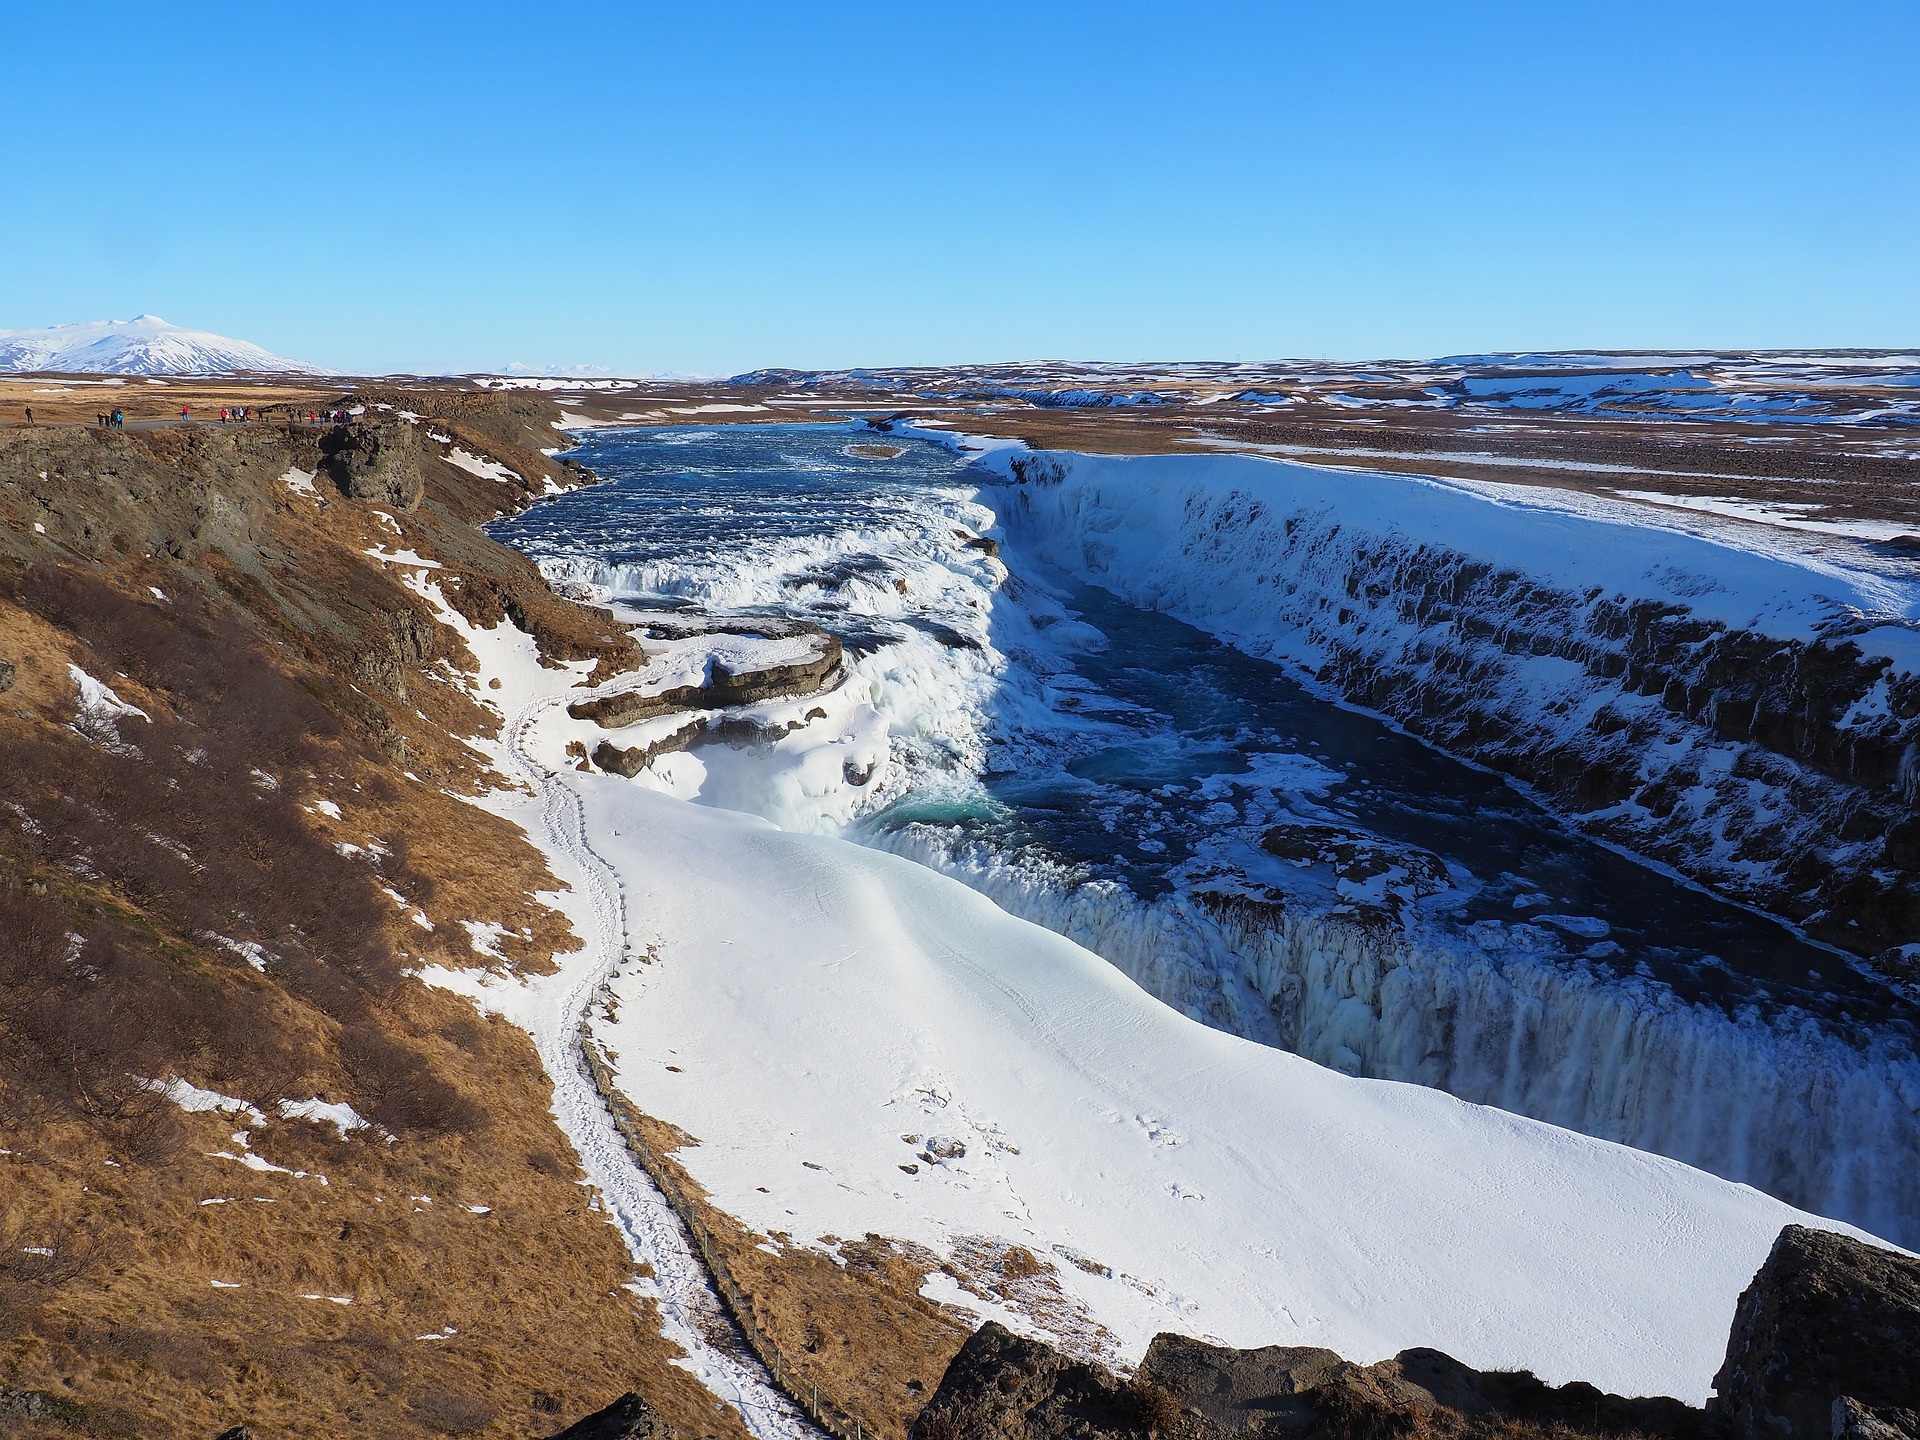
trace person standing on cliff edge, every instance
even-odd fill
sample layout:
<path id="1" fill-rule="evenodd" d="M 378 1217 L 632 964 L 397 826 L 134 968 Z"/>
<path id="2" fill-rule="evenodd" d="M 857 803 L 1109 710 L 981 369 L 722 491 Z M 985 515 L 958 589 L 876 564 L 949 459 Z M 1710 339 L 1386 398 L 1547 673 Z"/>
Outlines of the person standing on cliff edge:
<path id="1" fill-rule="evenodd" d="M 32 409 L 28 405 L 25 409 L 25 419 L 27 424 L 31 426 L 35 424 Z"/>

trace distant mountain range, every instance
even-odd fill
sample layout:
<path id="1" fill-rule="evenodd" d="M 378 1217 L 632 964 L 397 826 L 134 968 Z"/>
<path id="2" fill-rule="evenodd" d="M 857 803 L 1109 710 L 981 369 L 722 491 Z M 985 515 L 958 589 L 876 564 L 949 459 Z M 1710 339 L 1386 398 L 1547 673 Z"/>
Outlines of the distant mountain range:
<path id="1" fill-rule="evenodd" d="M 330 373 L 319 367 L 278 356 L 248 342 L 175 326 L 154 315 L 143 314 L 130 320 L 85 322 L 32 330 L 0 330 L 0 372 L 49 372 L 155 376 L 259 372 Z"/>

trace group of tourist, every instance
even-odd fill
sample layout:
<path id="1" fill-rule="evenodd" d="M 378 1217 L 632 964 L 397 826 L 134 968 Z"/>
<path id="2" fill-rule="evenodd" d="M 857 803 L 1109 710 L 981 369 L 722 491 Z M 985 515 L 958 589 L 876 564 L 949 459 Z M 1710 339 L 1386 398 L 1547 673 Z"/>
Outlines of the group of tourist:
<path id="1" fill-rule="evenodd" d="M 285 418 L 292 423 L 338 424 L 347 422 L 350 414 L 344 409 L 311 410 L 301 411 L 288 407 Z M 221 424 L 240 423 L 260 419 L 260 412 L 253 406 L 223 407 L 219 417 Z M 104 428 L 123 428 L 124 416 L 121 410 L 116 409 L 110 412 L 96 412 L 96 425 Z M 179 416 L 182 423 L 191 422 L 190 406 L 183 403 L 180 408 Z M 29 426 L 36 423 L 31 406 L 25 408 L 25 421 Z"/>

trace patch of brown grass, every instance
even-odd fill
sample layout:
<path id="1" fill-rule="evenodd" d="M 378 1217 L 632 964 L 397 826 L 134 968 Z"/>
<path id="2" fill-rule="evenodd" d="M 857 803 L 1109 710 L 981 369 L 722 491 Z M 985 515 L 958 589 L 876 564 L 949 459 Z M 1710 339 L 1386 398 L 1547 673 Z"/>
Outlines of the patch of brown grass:
<path id="1" fill-rule="evenodd" d="M 94 511 L 121 483 L 75 467 L 46 538 L 28 538 L 44 497 L 0 484 L 0 525 L 40 568 L 8 570 L 0 589 L 0 650 L 19 670 L 0 703 L 0 1149 L 0 1375 L 79 1409 L 55 1433 L 204 1438 L 243 1420 L 262 1435 L 537 1435 L 634 1388 L 687 1437 L 745 1437 L 739 1419 L 677 1365 L 651 1308 L 622 1287 L 638 1273 L 550 1116 L 550 1087 L 525 1034 L 405 975 L 417 963 L 475 964 L 461 920 L 504 924 L 511 964 L 535 970 L 578 941 L 535 893 L 557 886 L 538 852 L 513 827 L 446 794 L 501 782 L 456 738 L 495 723 L 442 662 L 463 662 L 457 638 L 364 549 L 459 546 L 466 567 L 510 569 L 506 552 L 427 504 L 397 538 L 369 507 L 258 491 L 286 466 L 263 431 L 245 473 L 224 473 L 253 516 L 216 549 L 120 556 Z M 189 504 L 203 444 L 125 435 L 73 450 L 79 468 L 97 448 L 149 493 L 152 514 Z M 126 754 L 75 733 L 71 658 L 153 717 L 120 722 Z M 267 1121 L 180 1111 L 137 1080 L 171 1075 L 246 1099 Z M 391 1135 L 275 1119 L 278 1100 L 348 1101 Z M 392 887 L 433 920 L 428 933 L 380 891 Z M 263 945 L 261 972 L 213 936 Z"/>

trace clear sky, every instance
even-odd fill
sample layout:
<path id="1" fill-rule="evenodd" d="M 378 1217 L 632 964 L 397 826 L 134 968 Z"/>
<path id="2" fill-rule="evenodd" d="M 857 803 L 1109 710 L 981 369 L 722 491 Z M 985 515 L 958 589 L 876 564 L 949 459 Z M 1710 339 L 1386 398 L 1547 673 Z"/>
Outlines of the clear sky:
<path id="1" fill-rule="evenodd" d="M 12 5 L 0 25 L 0 329 L 152 313 L 318 363 L 355 370 L 602 366 L 619 373 L 986 360 L 1427 356 L 1498 348 L 1920 346 L 1920 2 L 1663 3 L 939 3 L 277 3 Z"/>

